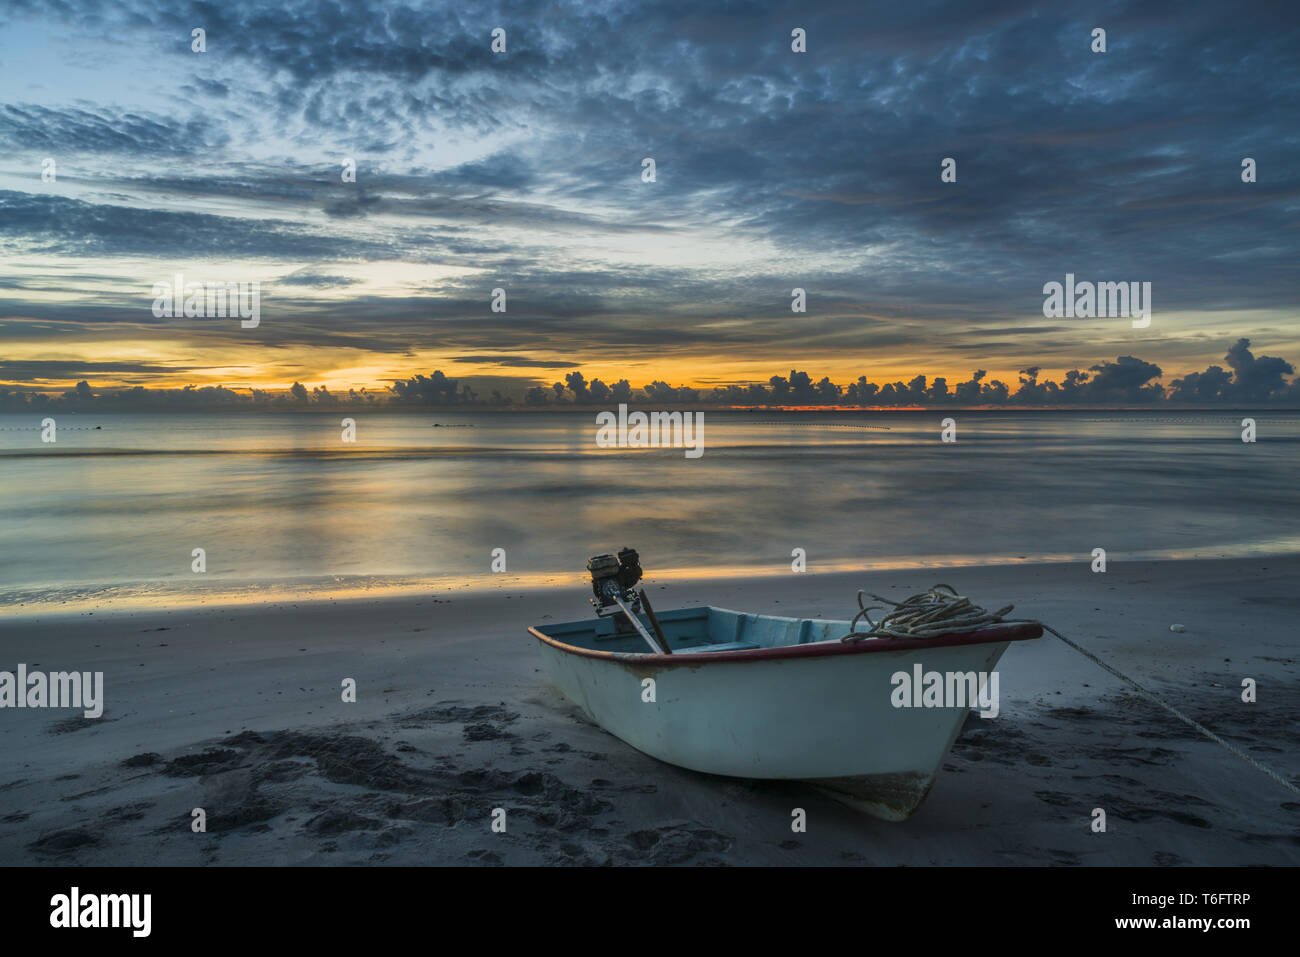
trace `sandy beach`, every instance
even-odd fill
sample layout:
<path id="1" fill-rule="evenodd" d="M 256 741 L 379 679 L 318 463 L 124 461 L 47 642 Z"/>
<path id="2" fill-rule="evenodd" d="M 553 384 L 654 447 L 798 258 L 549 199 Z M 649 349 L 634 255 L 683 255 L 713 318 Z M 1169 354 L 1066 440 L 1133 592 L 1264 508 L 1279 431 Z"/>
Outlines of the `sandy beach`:
<path id="1" fill-rule="evenodd" d="M 1050 636 L 1013 645 L 1001 661 L 1001 713 L 993 720 L 970 718 L 926 804 L 907 823 L 887 823 L 846 808 L 805 785 L 716 778 L 657 763 L 591 724 L 547 683 L 527 625 L 588 617 L 583 588 L 523 588 L 506 581 L 491 590 L 310 603 L 88 612 L 2 619 L 6 668 L 104 671 L 106 707 L 98 720 L 70 710 L 0 710 L 0 864 L 893 865 L 1292 865 L 1300 863 L 1300 798 L 1131 692 L 1125 685 Z M 659 609 L 705 604 L 780 615 L 847 618 L 859 587 L 900 598 L 943 580 L 989 608 L 1015 602 L 1017 614 L 1049 623 L 1294 782 L 1300 782 L 1300 690 L 1295 616 L 1300 558 L 1126 563 L 1094 575 L 1085 563 L 798 575 L 664 585 L 647 576 L 649 591 Z M 1258 702 L 1241 701 L 1242 678 L 1256 679 Z M 807 833 L 791 832 L 793 808 L 807 810 Z M 206 809 L 207 833 L 191 831 L 191 810 Z M 506 808 L 506 833 L 492 832 L 492 809 Z M 344 678 L 357 680 L 357 702 L 340 700 Z M 1107 812 L 1107 832 L 1091 832 L 1092 810 Z M 868 728 L 835 728 L 827 733 L 869 735 Z"/>

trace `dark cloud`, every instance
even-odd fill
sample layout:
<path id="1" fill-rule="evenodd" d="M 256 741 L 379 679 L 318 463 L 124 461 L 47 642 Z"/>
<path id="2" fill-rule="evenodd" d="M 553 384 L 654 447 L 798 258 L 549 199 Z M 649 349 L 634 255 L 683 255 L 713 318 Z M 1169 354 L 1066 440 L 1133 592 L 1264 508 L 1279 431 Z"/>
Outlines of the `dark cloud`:
<path id="1" fill-rule="evenodd" d="M 1133 404 L 1153 401 L 1163 396 L 1163 388 L 1152 381 L 1162 375 L 1161 369 L 1154 364 L 1129 356 L 1121 356 L 1114 362 L 1104 362 L 1091 368 L 1094 373 L 1085 390 L 1086 397 L 1091 401 L 1120 404 Z"/>
<path id="2" fill-rule="evenodd" d="M 1190 374 L 1171 383 L 1170 397 L 1175 400 L 1199 402 L 1227 401 L 1242 404 L 1266 402 L 1280 396 L 1296 397 L 1300 389 L 1295 381 L 1288 383 L 1285 377 L 1293 375 L 1295 370 L 1292 364 L 1280 358 L 1265 356 L 1255 357 L 1249 348 L 1250 340 L 1242 337 L 1230 347 L 1224 358 L 1232 372 L 1215 365 L 1202 372 Z"/>
<path id="3" fill-rule="evenodd" d="M 484 364 L 493 364 L 505 367 L 532 368 L 571 368 L 579 363 L 573 360 L 549 360 L 512 356 L 476 355 L 456 357 L 453 361 L 457 363 Z"/>
<path id="4" fill-rule="evenodd" d="M 90 376 L 107 376 L 156 375 L 170 373 L 200 371 L 203 366 L 167 365 L 143 362 L 41 360 L 0 360 L 0 380 L 16 382 L 39 380 L 59 381 Z"/>
<path id="5" fill-rule="evenodd" d="M 202 113 L 178 117 L 106 107 L 54 109 L 32 104 L 0 105 L 0 149 L 49 152 L 65 161 L 64 178 L 76 170 L 76 157 L 91 154 L 127 154 L 155 157 L 172 155 L 185 156 L 207 154 L 226 146 L 230 135 L 211 118 Z"/>
<path id="6" fill-rule="evenodd" d="M 312 273 L 295 273 L 276 280 L 275 285 L 280 286 L 301 286 L 315 288 L 331 288 L 344 287 L 356 284 L 359 280 L 343 276 Z"/>
<path id="7" fill-rule="evenodd" d="M 160 210 L 92 203 L 60 196 L 0 191 L 0 238 L 21 242 L 30 253 L 74 257 L 107 256 L 147 256 L 165 260 L 172 258 L 246 258 L 335 259 L 354 257 L 385 259 L 391 257 L 394 249 L 390 243 L 333 235 L 309 230 L 288 221 L 258 220 L 187 211 L 182 208 Z"/>

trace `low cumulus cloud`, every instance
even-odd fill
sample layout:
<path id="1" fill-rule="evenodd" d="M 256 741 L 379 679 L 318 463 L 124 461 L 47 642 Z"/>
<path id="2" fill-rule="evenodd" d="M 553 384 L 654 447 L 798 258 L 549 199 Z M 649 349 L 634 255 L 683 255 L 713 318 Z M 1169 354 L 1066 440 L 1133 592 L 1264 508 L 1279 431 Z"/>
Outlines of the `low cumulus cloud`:
<path id="1" fill-rule="evenodd" d="M 66 408 L 80 411 L 181 410 L 193 411 L 238 408 L 294 409 L 356 407 L 387 409 L 441 407 L 492 408 L 514 406 L 561 408 L 640 402 L 650 407 L 697 405 L 748 407 L 816 406 L 853 408 L 906 407 L 960 408 L 965 407 L 1089 407 L 1108 408 L 1200 405 L 1241 408 L 1300 403 L 1300 380 L 1285 378 L 1294 374 L 1293 365 L 1279 358 L 1253 355 L 1243 337 L 1224 356 L 1232 371 L 1217 366 L 1173 380 L 1168 388 L 1157 381 L 1163 376 L 1160 366 L 1129 355 L 1068 371 L 1060 380 L 1039 380 L 1039 367 L 1023 368 L 1015 385 L 989 378 L 985 370 L 974 370 L 969 379 L 955 383 L 921 374 L 891 382 L 876 383 L 864 376 L 842 384 L 798 370 L 770 377 L 766 383 L 735 384 L 704 389 L 657 380 L 635 387 L 625 378 L 609 383 L 574 370 L 548 386 L 526 379 L 495 378 L 499 385 L 485 396 L 470 382 L 450 377 L 440 370 L 395 381 L 385 391 L 351 390 L 345 394 L 296 382 L 288 391 L 236 390 L 219 387 L 172 389 L 94 389 L 87 380 L 58 395 L 36 390 L 0 389 L 0 411 L 14 412 Z M 557 363 L 523 357 L 473 356 L 457 360 L 550 369 Z M 9 369 L 31 373 L 30 363 L 0 365 L 0 378 Z"/>

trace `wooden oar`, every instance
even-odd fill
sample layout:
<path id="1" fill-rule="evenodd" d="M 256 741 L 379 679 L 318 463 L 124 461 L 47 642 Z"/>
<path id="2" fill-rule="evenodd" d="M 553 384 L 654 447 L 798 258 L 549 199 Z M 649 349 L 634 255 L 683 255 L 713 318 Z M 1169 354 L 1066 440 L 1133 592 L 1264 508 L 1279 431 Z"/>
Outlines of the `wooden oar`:
<path id="1" fill-rule="evenodd" d="M 647 596 L 643 590 L 640 597 L 648 617 L 661 644 L 662 644 L 665 654 L 672 654 L 672 652 L 662 628 Z"/>

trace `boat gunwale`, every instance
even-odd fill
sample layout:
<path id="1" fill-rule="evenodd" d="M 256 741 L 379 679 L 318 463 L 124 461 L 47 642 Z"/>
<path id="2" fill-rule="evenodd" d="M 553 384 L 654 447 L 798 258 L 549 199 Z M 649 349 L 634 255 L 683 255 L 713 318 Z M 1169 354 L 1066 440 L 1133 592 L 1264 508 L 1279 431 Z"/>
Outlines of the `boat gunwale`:
<path id="1" fill-rule="evenodd" d="M 699 664 L 709 662 L 742 662 L 824 657 L 844 655 L 971 645 L 1036 639 L 1044 635 L 1041 626 L 1035 623 L 1011 623 L 994 625 L 971 631 L 957 632 L 925 638 L 906 638 L 884 637 L 854 641 L 826 640 L 808 643 L 713 652 L 680 651 L 670 654 L 622 652 L 592 649 L 569 644 L 545 634 L 537 625 L 529 626 L 528 632 L 536 638 L 560 651 L 579 656 L 640 665 L 669 666 L 676 664 Z M 825 621 L 834 619 L 793 619 L 798 620 Z"/>

